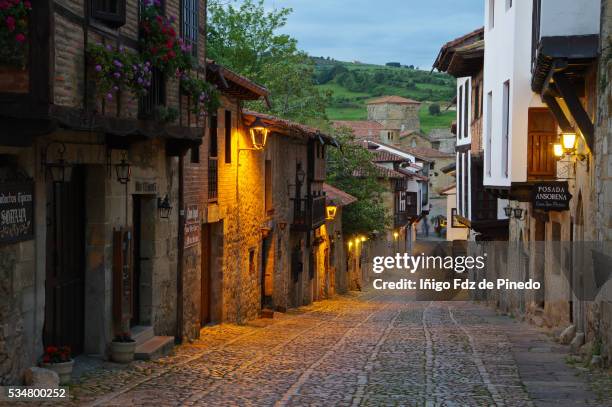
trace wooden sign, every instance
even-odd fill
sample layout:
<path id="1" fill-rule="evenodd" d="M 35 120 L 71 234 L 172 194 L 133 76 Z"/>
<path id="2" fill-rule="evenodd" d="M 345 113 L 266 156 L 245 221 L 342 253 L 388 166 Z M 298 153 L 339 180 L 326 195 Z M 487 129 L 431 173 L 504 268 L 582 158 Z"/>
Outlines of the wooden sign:
<path id="1" fill-rule="evenodd" d="M 33 182 L 22 182 L 20 183 L 14 183 L 0 184 L 0 243 L 12 243 L 26 240 L 30 240 L 34 238 L 34 208 Z"/>
<path id="2" fill-rule="evenodd" d="M 534 209 L 560 211 L 569 210 L 569 203 L 572 197 L 569 191 L 569 186 L 567 181 L 561 182 L 552 182 L 538 183 L 534 184 L 532 191 L 532 202 Z"/>
<path id="3" fill-rule="evenodd" d="M 199 209 L 198 205 L 189 205 L 186 210 L 185 223 L 185 248 L 193 246 L 200 242 L 200 226 Z"/>

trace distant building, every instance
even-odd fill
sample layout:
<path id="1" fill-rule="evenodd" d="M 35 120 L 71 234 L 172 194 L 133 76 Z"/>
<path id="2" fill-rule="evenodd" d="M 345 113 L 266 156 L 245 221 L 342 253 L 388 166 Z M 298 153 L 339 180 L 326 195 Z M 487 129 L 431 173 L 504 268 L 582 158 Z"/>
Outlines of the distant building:
<path id="1" fill-rule="evenodd" d="M 420 131 L 420 126 L 419 111 L 421 104 L 420 102 L 398 96 L 384 96 L 367 102 L 368 121 L 375 121 L 383 125 L 384 129 L 397 132 L 398 138 L 400 132 L 413 130 L 414 131 Z"/>

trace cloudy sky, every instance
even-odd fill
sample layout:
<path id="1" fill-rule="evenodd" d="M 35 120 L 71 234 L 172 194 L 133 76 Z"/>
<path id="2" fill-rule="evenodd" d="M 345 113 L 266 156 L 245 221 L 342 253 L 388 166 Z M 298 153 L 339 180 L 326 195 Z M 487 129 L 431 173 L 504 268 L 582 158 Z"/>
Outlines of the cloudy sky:
<path id="1" fill-rule="evenodd" d="M 290 7 L 294 10 L 287 25 L 283 31 L 298 39 L 301 48 L 314 56 L 329 56 L 339 60 L 383 64 L 390 61 L 396 61 L 408 65 L 412 64 L 425 69 L 431 66 L 441 45 L 449 40 L 471 31 L 483 25 L 484 0 L 265 0 L 266 7 Z"/>

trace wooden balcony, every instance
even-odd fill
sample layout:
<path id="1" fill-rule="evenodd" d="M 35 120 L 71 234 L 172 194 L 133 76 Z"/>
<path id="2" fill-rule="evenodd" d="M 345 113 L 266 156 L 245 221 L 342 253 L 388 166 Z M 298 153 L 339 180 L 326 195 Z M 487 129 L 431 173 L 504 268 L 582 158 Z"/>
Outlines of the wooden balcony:
<path id="1" fill-rule="evenodd" d="M 292 226 L 291 226 L 293 230 L 303 231 L 307 231 L 315 229 L 319 227 L 325 223 L 326 212 L 325 211 L 326 200 L 325 196 L 319 196 L 315 197 L 310 197 L 294 200 L 294 216 Z"/>

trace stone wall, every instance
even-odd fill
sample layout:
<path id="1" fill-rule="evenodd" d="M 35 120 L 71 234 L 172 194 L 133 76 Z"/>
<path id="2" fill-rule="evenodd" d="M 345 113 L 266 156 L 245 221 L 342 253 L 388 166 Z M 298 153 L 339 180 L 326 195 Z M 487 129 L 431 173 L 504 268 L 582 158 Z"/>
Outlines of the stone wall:
<path id="1" fill-rule="evenodd" d="M 420 123 L 419 114 L 420 104 L 367 104 L 368 116 L 368 120 L 381 123 L 385 129 L 406 131 L 411 130 L 420 130 Z"/>

